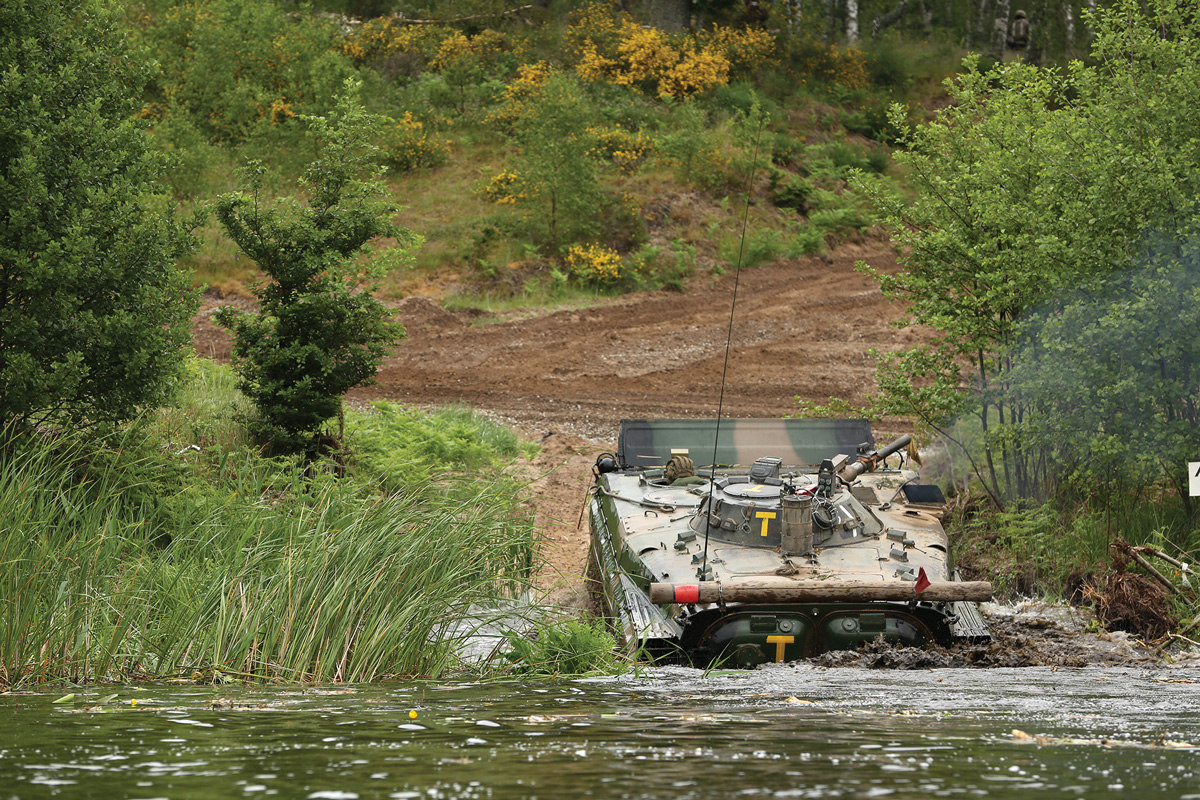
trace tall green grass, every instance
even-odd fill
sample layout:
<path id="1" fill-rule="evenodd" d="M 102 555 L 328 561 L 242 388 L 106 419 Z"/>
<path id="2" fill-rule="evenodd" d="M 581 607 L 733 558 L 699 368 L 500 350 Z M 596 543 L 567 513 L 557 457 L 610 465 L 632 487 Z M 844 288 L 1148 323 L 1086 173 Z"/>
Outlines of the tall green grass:
<path id="1" fill-rule="evenodd" d="M 393 477 L 384 491 L 374 471 L 339 479 L 331 472 L 304 473 L 302 464 L 262 459 L 214 423 L 183 426 L 169 417 L 100 440 L 9 429 L 0 438 L 0 684 L 11 686 L 61 679 L 76 681 L 229 675 L 262 680 L 309 681 L 368 681 L 391 676 L 438 675 L 458 665 L 447 625 L 525 590 L 537 550 L 532 523 L 513 483 L 495 477 L 496 461 L 489 457 L 476 474 L 422 469 L 409 477 Z M 511 451 L 500 433 L 490 432 L 491 442 L 474 446 L 472 453 Z M 460 439 L 482 435 L 460 426 Z M 191 438 L 201 450 L 176 447 Z"/>

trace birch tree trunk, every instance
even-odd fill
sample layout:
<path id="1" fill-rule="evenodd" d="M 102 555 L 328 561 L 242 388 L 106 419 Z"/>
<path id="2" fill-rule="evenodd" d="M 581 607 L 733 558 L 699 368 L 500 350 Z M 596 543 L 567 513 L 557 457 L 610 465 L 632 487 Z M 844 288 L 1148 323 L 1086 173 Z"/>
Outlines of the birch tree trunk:
<path id="1" fill-rule="evenodd" d="M 873 20 L 871 28 L 871 34 L 872 38 L 877 37 L 880 31 L 889 26 L 899 21 L 903 14 L 907 6 L 908 0 L 899 0 L 895 8 L 883 16 L 877 17 Z"/>
<path id="2" fill-rule="evenodd" d="M 1046 23 L 1051 17 L 1049 0 L 1035 0 L 1030 6 L 1029 31 L 1029 42 L 1026 49 L 1025 62 L 1040 66 L 1043 54 L 1050 49 L 1051 44 L 1049 40 L 1050 32 L 1050 26 Z"/>
<path id="3" fill-rule="evenodd" d="M 994 11 L 994 21 L 989 50 L 989 54 L 994 60 L 999 61 L 1003 59 L 1005 50 L 1009 20 L 1010 0 L 997 0 Z"/>
<path id="4" fill-rule="evenodd" d="M 973 39 L 969 34 L 966 44 L 967 49 L 973 49 L 973 45 L 977 42 L 987 42 L 987 27 L 986 23 L 989 18 L 989 4 L 988 0 L 977 0 L 974 30 L 974 35 Z"/>
<path id="5" fill-rule="evenodd" d="M 856 44 L 859 38 L 858 0 L 846 0 L 846 37 L 848 44 L 852 46 Z"/>
<path id="6" fill-rule="evenodd" d="M 785 12 L 788 26 L 792 33 L 796 33 L 801 29 L 803 11 L 801 3 L 801 0 L 785 0 Z"/>
<path id="7" fill-rule="evenodd" d="M 1062 9 L 1065 31 L 1065 48 L 1068 56 L 1072 55 L 1074 51 L 1074 39 L 1075 31 L 1074 10 L 1070 0 L 1063 0 Z"/>
<path id="8" fill-rule="evenodd" d="M 927 36 L 933 33 L 933 12 L 932 7 L 927 7 L 924 0 L 920 0 L 918 4 L 918 10 L 921 21 L 922 29 Z"/>

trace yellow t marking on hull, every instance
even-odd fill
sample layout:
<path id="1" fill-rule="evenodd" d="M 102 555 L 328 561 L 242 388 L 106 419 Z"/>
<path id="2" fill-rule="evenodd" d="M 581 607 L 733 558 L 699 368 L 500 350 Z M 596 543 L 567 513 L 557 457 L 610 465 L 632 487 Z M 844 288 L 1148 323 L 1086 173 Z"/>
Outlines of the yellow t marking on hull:
<path id="1" fill-rule="evenodd" d="M 766 642 L 776 644 L 776 653 L 775 662 L 780 664 L 784 659 L 785 645 L 795 642 L 795 636 L 783 636 L 775 635 L 766 637 Z"/>
<path id="2" fill-rule="evenodd" d="M 775 519 L 777 515 L 776 512 L 761 511 L 756 513 L 756 517 L 762 520 L 761 531 L 761 536 L 766 537 L 768 534 L 768 523 L 770 519 Z"/>

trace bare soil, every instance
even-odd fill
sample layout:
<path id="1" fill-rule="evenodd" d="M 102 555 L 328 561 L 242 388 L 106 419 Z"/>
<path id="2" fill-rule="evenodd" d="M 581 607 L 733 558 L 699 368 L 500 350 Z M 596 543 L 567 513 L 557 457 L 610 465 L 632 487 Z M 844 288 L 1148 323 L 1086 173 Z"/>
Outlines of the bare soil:
<path id="1" fill-rule="evenodd" d="M 885 300 L 875 282 L 853 270 L 859 258 L 886 272 L 898 269 L 894 252 L 884 244 L 846 245 L 831 256 L 807 258 L 696 281 L 685 292 L 655 291 L 605 300 L 583 308 L 525 310 L 494 317 L 475 310 L 446 311 L 434 297 L 410 296 L 397 304 L 397 318 L 407 326 L 407 337 L 382 367 L 376 385 L 353 392 L 351 402 L 385 399 L 420 406 L 460 403 L 479 409 L 541 444 L 541 454 L 527 467 L 546 562 L 540 582 L 554 603 L 582 607 L 587 528 L 578 524 L 596 455 L 615 448 L 619 423 L 622 418 L 716 416 L 719 406 L 723 417 L 779 417 L 794 411 L 796 398 L 823 402 L 832 397 L 853 400 L 874 388 L 874 367 L 869 350 L 887 351 L 913 345 L 922 333 L 893 326 L 904 309 Z M 229 358 L 229 339 L 209 318 L 216 305 L 246 300 L 208 298 L 196 320 L 196 351 L 221 361 Z M 737 301 L 731 324 L 731 305 L 736 285 Z"/>

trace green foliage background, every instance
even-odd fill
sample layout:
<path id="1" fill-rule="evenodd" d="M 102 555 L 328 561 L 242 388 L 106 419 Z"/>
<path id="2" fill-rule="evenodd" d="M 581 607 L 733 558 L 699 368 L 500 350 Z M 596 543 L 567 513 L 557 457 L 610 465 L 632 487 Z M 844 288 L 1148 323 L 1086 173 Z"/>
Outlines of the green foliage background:
<path id="1" fill-rule="evenodd" d="M 1196 361 L 1200 348 L 1195 309 L 1200 208 L 1196 200 L 1200 77 L 1195 18 L 1174 2 L 1158 2 L 1148 14 L 1136 3 L 1124 2 L 1096 18 L 1095 65 L 1075 61 L 1062 71 L 1015 64 L 993 73 L 970 72 L 953 85 L 954 106 L 940 113 L 935 124 L 911 130 L 899 160 L 906 168 L 917 199 L 879 198 L 905 254 L 907 270 L 894 276 L 877 275 L 886 293 L 910 301 L 909 318 L 941 333 L 937 343 L 899 355 L 883 372 L 888 411 L 916 415 L 936 427 L 971 407 L 984 433 L 982 476 L 994 499 L 1072 491 L 1083 495 L 1126 490 L 1166 477 L 1190 511 L 1184 468 L 1200 447 Z"/>

